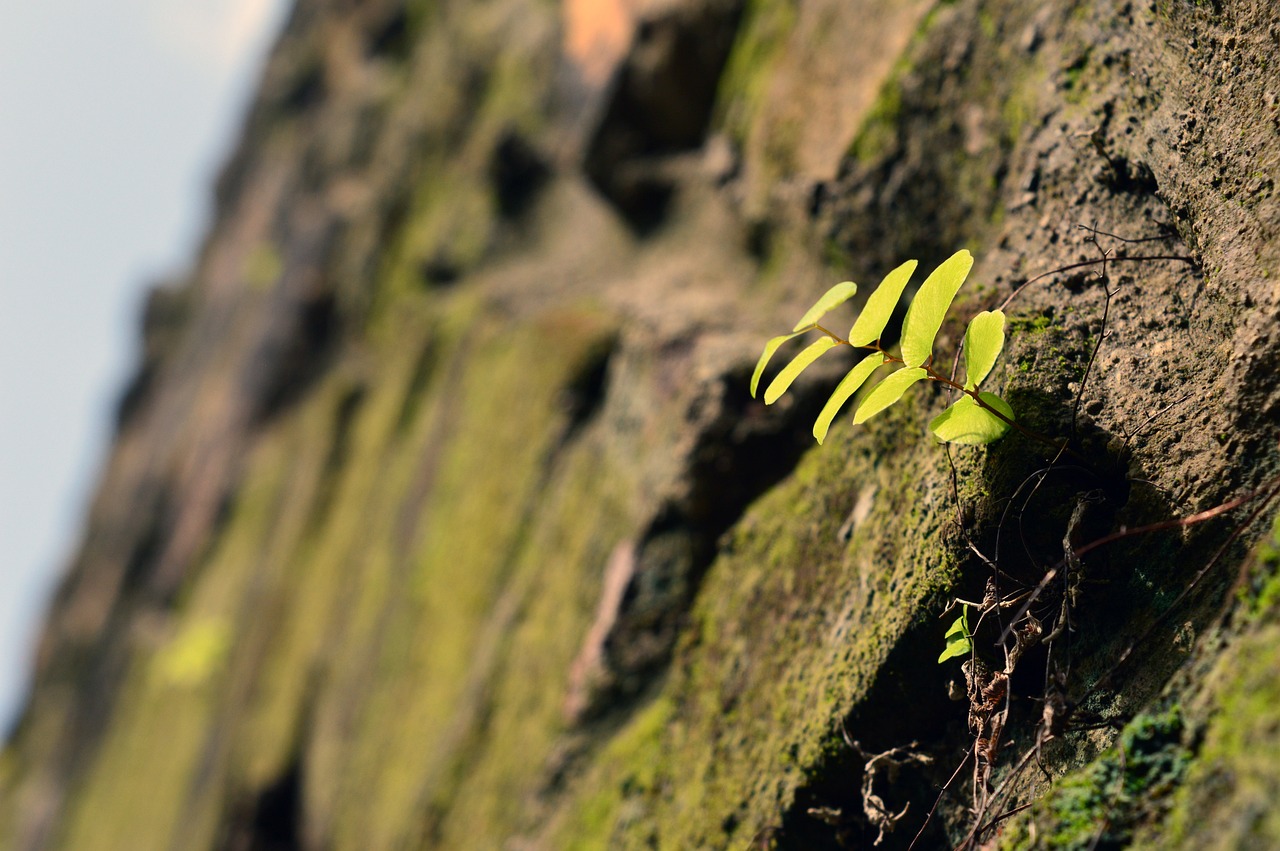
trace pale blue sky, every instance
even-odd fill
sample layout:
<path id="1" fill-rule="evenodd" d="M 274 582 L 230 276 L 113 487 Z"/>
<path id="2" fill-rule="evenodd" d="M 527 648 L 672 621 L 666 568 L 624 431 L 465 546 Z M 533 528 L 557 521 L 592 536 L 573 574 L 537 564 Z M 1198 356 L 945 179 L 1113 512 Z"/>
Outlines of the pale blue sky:
<path id="1" fill-rule="evenodd" d="M 32 640 L 49 594 L 75 546 L 91 488 L 104 455 L 114 405 L 138 357 L 138 318 L 145 286 L 188 266 L 210 214 L 212 181 L 236 139 L 264 54 L 283 19 L 287 0 L 0 0 L 0 736 L 23 698 Z"/>

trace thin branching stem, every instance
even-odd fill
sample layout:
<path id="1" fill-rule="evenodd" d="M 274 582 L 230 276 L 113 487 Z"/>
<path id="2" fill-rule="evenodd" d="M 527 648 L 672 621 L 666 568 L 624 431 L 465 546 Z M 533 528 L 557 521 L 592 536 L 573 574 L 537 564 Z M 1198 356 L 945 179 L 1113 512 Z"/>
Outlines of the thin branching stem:
<path id="1" fill-rule="evenodd" d="M 1031 278 L 1018 285 L 1010 295 L 1003 301 L 998 309 L 1006 310 L 1010 303 L 1025 289 L 1032 284 L 1049 277 L 1069 271 L 1096 266 L 1100 264 L 1101 260 L 1093 259 L 1063 266 L 1053 269 Z M 1138 256 L 1112 257 L 1108 262 L 1175 261 L 1191 264 L 1195 263 L 1194 258 L 1181 255 L 1140 255 Z"/>
<path id="2" fill-rule="evenodd" d="M 913 851 L 946 793 L 970 759 L 973 754 L 971 749 L 966 751 L 965 756 L 939 791 L 939 793 L 919 830 L 908 847 L 908 851 Z"/>
<path id="3" fill-rule="evenodd" d="M 1126 538 L 1191 526 L 1214 519 L 1260 497 L 1264 497 L 1263 501 L 1250 517 L 1250 523 L 1275 497 L 1280 496 L 1280 476 L 1269 481 L 1260 488 L 1206 510 L 1191 515 L 1132 528 L 1124 527 L 1074 549 L 1074 556 L 1078 559 L 1096 549 Z M 1113 669 L 1124 663 L 1134 646 L 1141 644 L 1161 621 L 1194 589 L 1208 571 L 1225 553 L 1226 547 L 1242 532 L 1247 522 L 1236 529 L 1228 541 L 1197 574 L 1165 611 L 1148 629 L 1141 639 L 1122 654 Z M 1049 569 L 1044 578 L 1013 620 L 1016 622 L 1022 618 L 1046 587 L 1066 564 L 1066 557 Z M 1110 676 L 1110 672 L 1097 681 L 1090 692 Z M 1001 642 L 1007 638 L 1007 633 L 1001 636 Z"/>
<path id="4" fill-rule="evenodd" d="M 1280 476 L 1266 483 L 1263 487 L 1230 501 L 1192 516 L 1113 533 L 1077 550 L 1077 555 L 1087 552 L 1095 548 L 1127 536 L 1146 532 L 1191 525 L 1213 519 L 1259 497 L 1263 498 L 1245 520 L 1237 526 L 1210 559 L 1206 562 L 1172 602 L 1148 627 L 1141 636 L 1127 647 L 1108 670 L 1093 683 L 1081 698 L 1079 703 L 1094 693 L 1123 667 L 1136 647 L 1142 646 L 1171 613 L 1176 611 L 1180 603 L 1190 595 L 1212 568 L 1218 564 L 1230 547 L 1244 530 L 1254 523 L 1280 494 Z"/>
<path id="5" fill-rule="evenodd" d="M 975 847 L 980 836 L 1008 815 L 1013 813 L 1004 814 L 984 823 L 983 819 L 988 811 L 993 808 L 994 804 L 1001 800 L 1016 778 L 1018 778 L 1037 752 L 1038 744 L 1026 751 L 1009 774 L 986 799 L 983 806 L 979 808 L 975 814 L 973 826 L 963 841 L 956 847 L 956 851 L 966 851 Z"/>
<path id="6" fill-rule="evenodd" d="M 1088 381 L 1098 354 L 1107 335 L 1107 327 L 1112 300 L 1118 292 L 1110 287 L 1107 276 L 1107 264 L 1111 254 L 1110 249 L 1104 250 L 1097 241 L 1096 235 L 1091 235 L 1088 239 L 1101 252 L 1099 278 L 1103 286 L 1105 297 L 1103 314 L 1098 337 L 1092 350 L 1083 374 L 1073 407 L 1070 433 L 1074 436 L 1077 432 L 1078 416 Z M 1097 233 L 1096 228 L 1093 233 Z"/>
<path id="7" fill-rule="evenodd" d="M 921 365 L 928 379 L 937 382 L 971 397 L 977 405 L 1026 436 L 1054 450 L 1060 458 L 1063 454 L 1069 455 L 1087 466 L 1091 462 L 1070 448 L 1067 440 L 1060 443 L 1046 436 L 1027 428 L 983 400 L 976 389 L 970 389 L 951 378 L 934 371 L 931 361 Z M 877 341 L 865 346 L 856 346 L 843 337 L 816 322 L 812 327 L 831 338 L 836 344 L 883 355 L 885 363 L 896 363 L 905 365 L 905 360 L 884 350 Z"/>

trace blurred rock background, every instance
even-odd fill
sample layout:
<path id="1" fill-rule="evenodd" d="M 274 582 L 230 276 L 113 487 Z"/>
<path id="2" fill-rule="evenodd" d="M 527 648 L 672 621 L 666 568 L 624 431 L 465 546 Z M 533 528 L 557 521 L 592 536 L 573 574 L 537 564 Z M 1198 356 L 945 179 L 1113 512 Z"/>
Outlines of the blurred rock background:
<path id="1" fill-rule="evenodd" d="M 33 695 L 0 763 L 0 836 L 12 848 L 837 848 L 953 846 L 974 837 L 1015 847 L 1269 847 L 1277 835 L 1275 543 L 1277 308 L 1280 17 L 1269 3 L 749 0 L 488 0 L 484 3 L 300 0 L 290 11 L 237 147 L 216 184 L 217 215 L 189 275 L 154 289 L 145 306 L 142 359 L 119 404 L 114 442 L 77 551 L 42 632 Z M 834 361 L 767 409 L 745 389 L 759 346 L 837 279 L 871 285 L 907 257 L 929 268 L 963 245 L 979 257 L 961 313 L 992 307 L 1032 275 L 1099 257 L 1079 223 L 1151 243 L 1103 242 L 1116 253 L 1182 257 L 1061 273 L 1022 291 L 996 381 L 1025 424 L 1076 441 L 1096 466 L 1058 469 L 1027 493 L 1053 453 L 1018 435 L 986 449 L 942 450 L 923 428 L 945 402 L 926 391 L 860 429 L 843 419 L 818 451 L 808 429 L 840 369 Z M 1008 581 L 1035 586 L 1061 549 L 1079 493 L 1104 492 L 1090 538 L 1204 511 L 1261 487 L 1263 494 L 1217 520 L 1125 539 L 1088 557 L 1065 668 L 1042 659 L 1011 684 L 1009 740 L 992 775 L 1033 806 L 990 828 L 972 823 L 970 778 L 936 794 L 973 746 L 953 667 L 936 665 L 951 597 L 982 598 L 986 554 L 1002 544 Z M 1048 697 L 1072 714 L 1026 771 Z M 869 757 L 896 747 L 917 756 L 881 771 Z"/>

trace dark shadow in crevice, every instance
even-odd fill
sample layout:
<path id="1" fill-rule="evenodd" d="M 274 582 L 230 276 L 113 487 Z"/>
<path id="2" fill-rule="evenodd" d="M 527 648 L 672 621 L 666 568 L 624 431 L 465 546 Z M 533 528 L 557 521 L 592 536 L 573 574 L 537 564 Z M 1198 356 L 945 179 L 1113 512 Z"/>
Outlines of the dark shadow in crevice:
<path id="1" fill-rule="evenodd" d="M 320 104 L 327 96 L 327 88 L 325 82 L 325 70 L 322 63 L 317 60 L 298 75 L 281 95 L 276 105 L 280 114 L 285 117 L 294 116 L 311 110 Z"/>
<path id="2" fill-rule="evenodd" d="M 225 824 L 223 836 L 217 847 L 221 851 L 302 851 L 302 793 L 304 778 L 301 760 L 296 757 L 277 778 L 239 806 Z"/>
<path id="3" fill-rule="evenodd" d="M 628 712 L 669 667 L 677 637 L 687 621 L 689 608 L 716 554 L 719 540 L 754 500 L 791 473 L 802 454 L 813 447 L 809 424 L 825 402 L 826 395 L 813 389 L 793 391 L 791 404 L 767 409 L 749 395 L 750 374 L 745 368 L 722 375 L 700 402 L 707 410 L 692 410 L 686 415 L 695 421 L 707 417 L 689 454 L 687 470 L 675 496 L 662 503 L 634 545 L 634 567 L 603 648 L 605 679 L 580 717 L 584 721 L 599 722 L 618 712 Z M 811 387 L 830 386 L 814 375 Z"/>
<path id="4" fill-rule="evenodd" d="M 743 13 L 741 0 L 726 0 L 679 7 L 639 22 L 632 49 L 615 81 L 612 96 L 587 146 L 583 167 L 589 179 L 640 233 L 653 229 L 663 220 L 674 188 L 671 178 L 661 173 L 661 159 L 670 155 L 695 150 L 702 145 L 709 125 L 721 75 Z"/>
<path id="5" fill-rule="evenodd" d="M 618 349 L 619 339 L 617 335 L 610 335 L 595 342 L 579 361 L 561 393 L 560 405 L 568 417 L 560 440 L 561 446 L 570 443 L 600 411 L 606 399 L 610 365 Z"/>
<path id="6" fill-rule="evenodd" d="M 327 217 L 319 221 L 287 230 L 277 241 L 287 247 L 282 272 L 272 286 L 261 309 L 266 313 L 266 322 L 255 343 L 242 373 L 243 392 L 249 403 L 250 425 L 261 425 L 271 421 L 300 400 L 331 367 L 340 347 L 344 321 L 335 285 L 328 275 L 333 252 L 342 235 L 341 225 L 335 220 Z"/>
<path id="7" fill-rule="evenodd" d="M 807 781 L 797 790 L 790 806 L 781 813 L 780 825 L 773 833 L 774 848 L 810 851 L 839 851 L 843 849 L 872 847 L 879 831 L 865 818 L 862 794 L 864 767 L 870 755 L 916 744 L 914 751 L 928 757 L 932 764 L 908 763 L 899 768 L 891 784 L 879 776 L 873 790 L 893 814 L 907 811 L 877 847 L 889 850 L 906 848 L 920 829 L 941 785 L 964 757 L 967 744 L 964 705 L 948 699 L 946 670 L 937 665 L 942 630 L 932 618 L 923 618 L 901 636 L 878 671 L 867 695 L 843 722 L 844 730 L 832 730 L 832 746 L 824 750 L 827 755 L 818 765 L 806 767 Z M 921 839 L 921 848 L 951 847 L 945 840 L 942 820 L 936 821 Z M 843 740 L 845 733 L 862 748 L 861 754 Z M 940 611 L 944 604 L 939 600 L 937 605 L 921 607 L 925 611 Z M 962 776 L 960 788 L 969 788 Z"/>
<path id="8" fill-rule="evenodd" d="M 503 133 L 490 158 L 488 169 L 488 179 L 493 188 L 499 214 L 505 219 L 511 220 L 520 218 L 532 205 L 539 191 L 546 183 L 551 173 L 547 163 L 538 151 L 520 134 L 514 130 L 509 129 Z"/>
<path id="9" fill-rule="evenodd" d="M 936 545 L 954 549 L 961 561 L 958 581 L 949 593 L 915 604 L 920 615 L 893 644 L 868 690 L 830 735 L 833 741 L 817 764 L 805 767 L 806 779 L 772 835 L 776 849 L 835 849 L 871 847 L 880 831 L 864 814 L 863 779 L 868 756 L 906 747 L 931 761 L 903 763 L 893 780 L 877 775 L 874 790 L 892 814 L 904 813 L 877 847 L 890 851 L 907 848 L 923 825 L 940 792 L 974 744 L 959 661 L 938 662 L 947 626 L 959 613 L 941 617 L 953 597 L 982 601 L 992 571 L 951 524 L 951 531 Z M 1097 500 L 1076 534 L 1090 541 L 1113 529 L 1130 504 L 1127 460 L 1106 454 L 1115 437 L 1088 423 L 1076 444 L 1096 469 L 1068 462 L 1039 480 L 1045 466 L 1041 446 L 1018 435 L 990 450 L 982 467 L 972 472 L 983 479 L 982 492 L 1000 495 L 979 506 L 962 506 L 971 543 L 989 558 L 999 551 L 999 595 L 1012 597 L 1037 584 L 1064 555 L 1063 543 L 1079 499 L 1086 494 Z M 1068 653 L 1072 665 L 1067 697 L 1083 693 L 1085 660 L 1104 654 L 1106 641 L 1099 628 L 1129 619 L 1148 600 L 1118 572 L 1124 559 L 1100 550 L 1085 560 L 1083 589 L 1074 610 L 1078 631 L 1054 645 L 1059 662 Z M 1030 648 L 1017 664 L 1011 681 L 1009 711 L 997 764 L 1002 769 L 1017 761 L 1027 742 L 1033 741 L 1043 708 L 1048 660 L 1045 646 Z M 915 847 L 953 847 L 969 826 L 963 816 L 972 790 L 972 761 L 959 774 Z M 1005 660 L 998 645 L 1003 623 L 994 615 L 975 625 L 974 648 L 990 670 L 1001 670 Z M 1040 593 L 1033 612 L 1048 625 L 1061 609 L 1065 586 L 1053 582 Z M 1162 508 L 1145 504 L 1139 509 L 1143 515 Z M 1041 403 L 1061 407 L 1058 401 L 1044 398 Z M 848 744 L 844 738 L 857 742 L 861 752 Z M 1025 406 L 1029 397 L 1013 394 Z"/>
<path id="10" fill-rule="evenodd" d="M 339 324 L 335 296 L 328 292 L 321 292 L 300 301 L 292 309 L 292 316 L 285 320 L 290 327 L 282 333 L 264 340 L 256 359 L 261 371 L 257 384 L 256 417 L 260 422 L 270 420 L 297 401 L 328 367 Z"/>
<path id="11" fill-rule="evenodd" d="M 443 251 L 422 262 L 419 269 L 422 282 L 426 289 L 445 289 L 457 283 L 462 277 L 462 270 L 458 264 Z"/>
<path id="12" fill-rule="evenodd" d="M 402 5 L 397 5 L 386 18 L 378 23 L 369 34 L 365 46 L 365 57 L 370 58 L 382 58 L 398 63 L 406 61 L 411 54 L 414 43 L 410 27 L 408 10 Z"/>
<path id="13" fill-rule="evenodd" d="M 145 506 L 140 513 L 141 529 L 136 533 L 129 556 L 125 563 L 120 589 L 120 598 L 127 598 L 144 591 L 150 583 L 155 573 L 158 559 L 172 536 L 175 519 L 175 507 L 170 489 L 157 484 L 147 489 L 151 491 L 137 500 Z"/>

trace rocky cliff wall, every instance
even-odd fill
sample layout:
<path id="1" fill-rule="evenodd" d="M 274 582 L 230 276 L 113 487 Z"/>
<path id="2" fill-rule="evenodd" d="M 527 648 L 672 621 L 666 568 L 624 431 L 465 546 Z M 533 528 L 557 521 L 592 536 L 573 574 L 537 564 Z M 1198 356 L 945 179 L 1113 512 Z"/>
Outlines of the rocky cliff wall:
<path id="1" fill-rule="evenodd" d="M 300 1 L 272 57 L 243 137 L 218 186 L 218 217 L 187 282 L 152 294 L 144 322 L 145 358 L 120 407 L 118 434 L 76 556 L 47 621 L 32 700 L 0 766 L 0 833 L 11 848 L 802 848 L 915 847 L 1270 847 L 1277 842 L 1275 531 L 1280 401 L 1280 209 L 1272 190 L 1280 159 L 1280 16 L 1269 3 L 748 0 Z M 926 392 L 858 429 L 844 416 L 819 450 L 808 428 L 840 368 L 815 369 L 774 407 L 751 400 L 746 386 L 759 347 L 835 280 L 874 281 L 908 257 L 930 267 L 963 245 L 979 258 L 961 313 L 992 307 L 1044 271 L 1011 302 L 1010 342 L 993 378 L 1027 427 L 1072 444 L 1069 459 L 1020 434 L 986 448 L 940 448 L 923 427 L 945 400 Z M 954 598 L 980 601 L 996 585 L 976 653 L 990 669 L 1003 665 L 992 623 L 1021 607 L 1062 632 L 1029 648 L 1009 680 L 936 662 Z M 954 352 L 960 325 L 945 327 L 940 347 Z"/>

